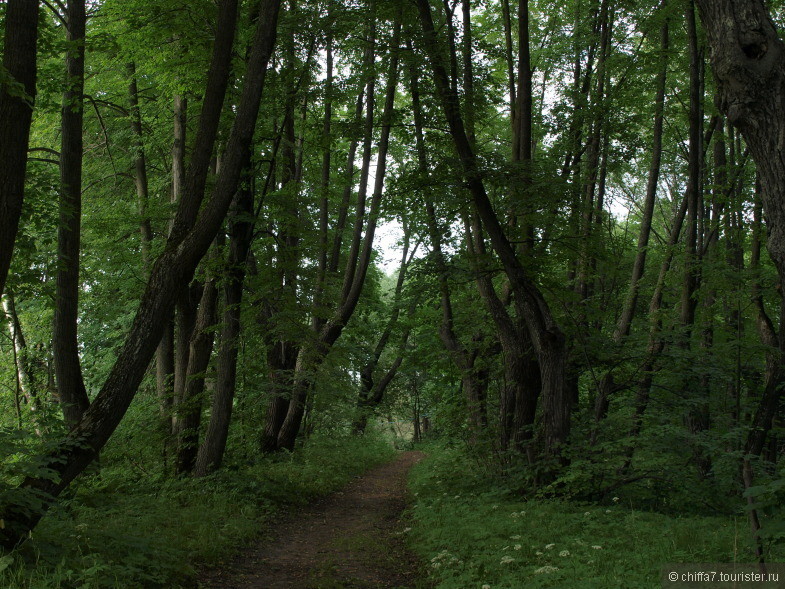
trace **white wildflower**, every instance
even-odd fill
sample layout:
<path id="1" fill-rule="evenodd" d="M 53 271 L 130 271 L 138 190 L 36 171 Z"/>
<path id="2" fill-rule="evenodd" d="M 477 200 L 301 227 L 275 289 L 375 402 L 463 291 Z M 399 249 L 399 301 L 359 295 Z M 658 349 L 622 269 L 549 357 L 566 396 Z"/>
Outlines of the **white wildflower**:
<path id="1" fill-rule="evenodd" d="M 618 503 L 619 501 L 619 497 L 613 497 L 612 500 L 614 503 Z"/>
<path id="2" fill-rule="evenodd" d="M 533 574 L 545 574 L 555 572 L 559 570 L 558 567 L 550 566 L 551 565 L 546 565 L 535 570 Z"/>
<path id="3" fill-rule="evenodd" d="M 594 545 L 593 544 L 592 549 L 597 550 L 601 550 L 602 548 L 602 546 L 598 545 Z"/>
<path id="4" fill-rule="evenodd" d="M 517 540 L 518 540 L 522 537 L 519 535 L 514 535 L 510 537 L 510 539 Z"/>
<path id="5" fill-rule="evenodd" d="M 518 551 L 522 549 L 522 545 L 520 544 L 515 544 L 514 549 L 514 550 Z"/>
<path id="6" fill-rule="evenodd" d="M 505 556 L 500 560 L 500 564 L 509 564 L 515 561 L 515 559 L 509 556 Z"/>
<path id="7" fill-rule="evenodd" d="M 537 551 L 536 554 L 538 556 L 542 556 L 544 553 L 540 551 Z"/>
<path id="8" fill-rule="evenodd" d="M 563 557 L 567 557 L 570 556 L 570 552 L 568 550 L 564 550 L 559 553 L 559 556 Z"/>
<path id="9" fill-rule="evenodd" d="M 555 543 L 550 543 L 552 544 L 547 544 L 545 547 L 546 550 L 550 550 L 554 548 L 555 547 Z"/>
<path id="10" fill-rule="evenodd" d="M 491 589 L 491 586 L 487 584 L 483 584 L 481 589 Z"/>

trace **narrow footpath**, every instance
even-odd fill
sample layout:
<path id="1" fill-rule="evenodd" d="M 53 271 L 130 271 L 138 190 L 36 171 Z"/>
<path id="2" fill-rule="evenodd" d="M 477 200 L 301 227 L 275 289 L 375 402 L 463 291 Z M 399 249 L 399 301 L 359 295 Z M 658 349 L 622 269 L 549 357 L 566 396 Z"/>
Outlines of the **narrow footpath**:
<path id="1" fill-rule="evenodd" d="M 379 588 L 416 589 L 428 587 L 421 580 L 418 559 L 406 549 L 404 540 L 405 528 L 400 518 L 406 504 L 406 480 L 409 469 L 424 456 L 421 452 L 401 453 L 396 459 L 373 470 L 358 478 L 342 490 L 280 522 L 258 546 L 251 547 L 224 568 L 205 572 L 200 579 L 200 587 L 207 589 L 371 589 Z"/>

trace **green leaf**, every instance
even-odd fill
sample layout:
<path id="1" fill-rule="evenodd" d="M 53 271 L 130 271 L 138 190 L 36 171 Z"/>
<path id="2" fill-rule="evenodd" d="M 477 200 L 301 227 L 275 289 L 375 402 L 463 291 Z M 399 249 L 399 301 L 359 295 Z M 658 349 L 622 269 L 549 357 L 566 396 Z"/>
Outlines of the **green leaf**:
<path id="1" fill-rule="evenodd" d="M 0 572 L 1 572 L 8 568 L 13 562 L 13 556 L 9 555 L 5 555 L 7 556 L 0 557 Z"/>

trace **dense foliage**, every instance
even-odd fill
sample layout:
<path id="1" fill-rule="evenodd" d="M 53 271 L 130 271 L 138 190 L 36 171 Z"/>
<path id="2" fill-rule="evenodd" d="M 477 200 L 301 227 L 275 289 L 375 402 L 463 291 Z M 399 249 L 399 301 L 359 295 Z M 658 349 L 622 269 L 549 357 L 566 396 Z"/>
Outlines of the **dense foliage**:
<path id="1" fill-rule="evenodd" d="M 584 559 L 546 583 L 621 586 L 622 559 L 591 560 L 593 543 L 615 553 L 622 531 L 677 540 L 635 552 L 640 576 L 668 560 L 764 561 L 782 556 L 783 434 L 785 235 L 785 166 L 777 166 L 778 107 L 783 46 L 775 27 L 782 24 L 781 3 L 629 0 L 289 1 L 13 0 L 0 4 L 4 34 L 0 87 L 0 288 L 3 306 L 0 373 L 0 576 L 24 586 L 110 586 L 127 575 L 139 584 L 170 586 L 192 576 L 191 563 L 214 559 L 257 529 L 267 508 L 338 487 L 346 475 L 386 456 L 376 441 L 381 431 L 403 444 L 431 436 L 449 445 L 435 450 L 436 471 L 415 473 L 416 541 L 444 586 L 512 586 L 533 567 L 556 566 L 539 545 L 554 544 Z M 507 537 L 524 534 L 525 561 L 488 576 Z M 496 505 L 551 523 L 517 532 L 491 512 Z M 197 539 L 213 532 L 217 520 L 226 521 L 213 555 Z M 117 514 L 118 528 L 92 529 L 108 513 Z M 462 523 L 449 538 L 438 536 L 453 517 Z M 727 22 L 738 22 L 739 39 L 720 33 Z M 30 578 L 24 570 L 38 560 L 46 566 Z M 193 539 L 193 546 L 170 541 L 169 533 Z M 586 537 L 568 530 L 591 521 Z"/>

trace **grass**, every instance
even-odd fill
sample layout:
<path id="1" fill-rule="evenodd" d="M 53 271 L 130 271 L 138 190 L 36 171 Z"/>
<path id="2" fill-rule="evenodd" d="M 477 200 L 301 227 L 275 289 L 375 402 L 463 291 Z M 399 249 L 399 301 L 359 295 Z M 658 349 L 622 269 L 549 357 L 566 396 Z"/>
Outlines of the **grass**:
<path id="1" fill-rule="evenodd" d="M 260 458 L 252 464 L 227 469 L 204 479 L 171 479 L 163 472 L 132 470 L 126 462 L 111 463 L 108 456 L 100 472 L 81 479 L 72 496 L 64 500 L 43 519 L 28 542 L 15 552 L 0 557 L 0 587 L 26 589 L 168 588 L 195 587 L 195 564 L 219 564 L 250 539 L 263 533 L 271 515 L 281 509 L 306 503 L 342 487 L 353 477 L 393 457 L 394 451 L 389 442 L 368 436 L 362 439 L 347 437 L 317 438 L 296 453 Z"/>
<path id="2" fill-rule="evenodd" d="M 431 577 L 439 589 L 475 587 L 488 589 L 554 587 L 565 588 L 660 588 L 661 568 L 668 563 L 724 563 L 753 561 L 747 521 L 745 515 L 714 517 L 691 515 L 676 516 L 638 510 L 633 504 L 617 501 L 604 505 L 558 500 L 524 500 L 486 478 L 456 450 L 435 445 L 429 449 L 429 457 L 412 470 L 410 485 L 416 499 L 412 512 L 413 527 L 409 537 L 410 545 L 429 565 Z"/>

